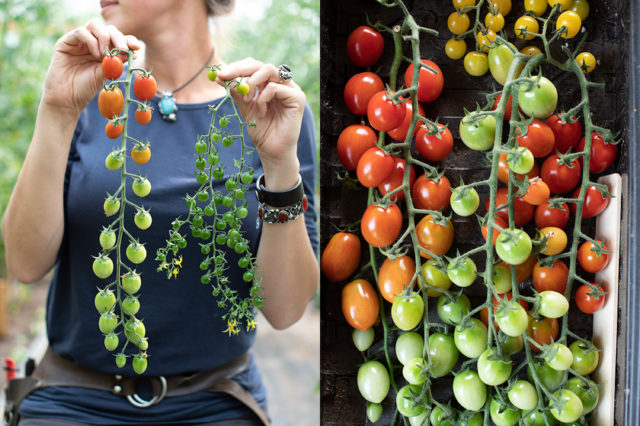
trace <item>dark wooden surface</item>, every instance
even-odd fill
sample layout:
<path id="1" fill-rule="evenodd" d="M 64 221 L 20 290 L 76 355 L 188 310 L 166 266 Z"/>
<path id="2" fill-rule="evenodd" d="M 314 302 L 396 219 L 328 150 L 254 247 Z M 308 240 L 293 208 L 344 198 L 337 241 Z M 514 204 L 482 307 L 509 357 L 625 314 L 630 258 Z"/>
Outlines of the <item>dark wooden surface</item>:
<path id="1" fill-rule="evenodd" d="M 338 135 L 349 124 L 358 123 L 360 119 L 348 111 L 343 100 L 343 86 L 351 75 L 362 71 L 349 62 L 345 49 L 348 34 L 359 25 L 366 25 L 366 16 L 373 22 L 380 21 L 389 26 L 401 23 L 402 15 L 398 8 L 388 9 L 371 0 L 336 1 L 322 0 L 321 8 L 321 247 L 325 246 L 335 229 L 359 220 L 366 206 L 366 191 L 347 189 L 335 176 L 344 172 L 335 148 Z M 465 74 L 461 61 L 452 61 L 444 55 L 443 48 L 450 35 L 446 26 L 446 18 L 453 10 L 450 2 L 442 0 L 416 0 L 405 2 L 419 24 L 439 30 L 439 37 L 422 35 L 421 48 L 422 57 L 439 63 L 445 78 L 445 89 L 438 100 L 424 105 L 427 117 L 448 123 L 455 139 L 453 153 L 439 165 L 445 168 L 445 174 L 455 186 L 461 177 L 467 182 L 487 177 L 488 170 L 481 167 L 483 155 L 466 148 L 459 139 L 458 126 L 464 108 L 473 109 L 476 102 L 485 103 L 483 94 L 492 91 L 497 85 L 489 73 L 479 79 Z M 606 83 L 606 89 L 591 90 L 591 106 L 594 122 L 621 132 L 622 140 L 617 161 L 607 173 L 615 171 L 626 174 L 628 167 L 627 147 L 629 100 L 628 94 L 629 82 L 628 48 L 629 44 L 629 1 L 592 0 L 590 17 L 583 23 L 590 36 L 582 49 L 595 53 L 599 64 L 591 76 L 592 80 Z M 342 317 L 340 295 L 344 283 L 333 284 L 323 279 L 321 290 L 321 423 L 328 425 L 365 424 L 365 402 L 357 390 L 356 371 L 363 358 L 351 342 L 351 328 Z M 454 215 L 455 237 L 453 252 L 458 248 L 463 251 L 483 242 L 476 219 L 465 219 Z M 575 105 L 579 92 L 574 77 L 546 67 L 543 74 L 553 80 L 559 91 L 558 109 Z M 591 329 L 591 317 L 571 308 L 570 315 L 571 330 L 587 336 Z M 522 1 L 515 0 L 505 26 L 509 37 L 513 40 L 513 23 L 523 12 Z M 451 398 L 450 378 L 435 383 L 434 395 L 439 401 Z M 385 37 L 385 53 L 378 65 L 383 73 L 388 70 L 392 56 L 392 41 L 388 33 Z M 389 424 L 395 401 L 392 391 L 383 404 L 386 413 L 378 424 Z M 484 288 L 476 282 L 468 291 L 473 307 L 480 303 L 479 297 L 484 298 Z M 624 389 L 624 357 L 619 360 L 618 387 Z M 376 341 L 370 353 L 381 346 L 382 326 L 376 327 Z M 625 318 L 625 295 L 620 295 L 620 322 Z M 584 220 L 586 230 L 593 230 L 594 220 Z M 367 262 L 367 251 L 363 240 L 362 263 Z M 532 43 L 519 41 L 515 43 L 519 48 Z M 624 339 L 621 335 L 619 352 L 623 353 Z M 395 374 L 402 385 L 402 377 L 399 369 Z M 486 188 L 481 194 L 482 202 L 487 196 Z M 387 313 L 391 307 L 385 302 Z M 523 290 L 531 283 L 524 283 Z M 429 312 L 437 319 L 436 312 Z"/>

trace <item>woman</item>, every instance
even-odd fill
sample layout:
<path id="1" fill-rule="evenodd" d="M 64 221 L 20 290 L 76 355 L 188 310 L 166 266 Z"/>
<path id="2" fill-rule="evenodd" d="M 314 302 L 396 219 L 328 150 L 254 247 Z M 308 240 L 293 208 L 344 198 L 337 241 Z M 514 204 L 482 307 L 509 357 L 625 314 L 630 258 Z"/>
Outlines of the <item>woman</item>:
<path id="1" fill-rule="evenodd" d="M 138 269 L 143 278 L 138 318 L 144 318 L 149 340 L 149 365 L 141 380 L 128 382 L 110 391 L 93 383 L 71 387 L 56 373 L 62 368 L 82 368 L 70 383 L 82 383 L 95 375 L 95 381 L 114 380 L 114 375 L 135 376 L 129 367 L 119 370 L 103 345 L 93 301 L 97 287 L 105 284 L 91 273 L 91 256 L 101 251 L 97 239 L 102 226 L 112 222 L 101 213 L 105 192 L 114 192 L 120 183 L 119 173 L 104 169 L 104 159 L 114 146 L 104 135 L 105 119 L 98 113 L 96 96 L 104 81 L 100 65 L 105 51 L 113 48 L 139 50 L 145 42 L 144 56 L 137 57 L 140 66 L 152 70 L 161 94 L 149 102 L 156 108 L 152 122 L 142 127 L 129 120 L 129 135 L 150 140 L 153 156 L 145 166 L 127 165 L 129 172 L 145 174 L 154 185 L 151 194 L 142 201 L 153 215 L 153 227 L 136 233 L 151 254 L 165 243 L 172 219 L 185 214 L 184 193 L 192 194 L 198 187 L 193 177 L 194 145 L 198 135 L 208 132 L 210 116 L 208 107 L 225 95 L 224 81 L 245 77 L 251 92 L 242 97 L 232 88 L 232 95 L 245 121 L 256 121 L 247 131 L 257 153 L 252 160 L 256 177 L 264 172 L 264 193 L 287 191 L 297 186 L 301 174 L 306 194 L 312 202 L 314 176 L 313 129 L 303 93 L 282 69 L 250 59 L 222 66 L 216 84 L 209 81 L 203 65 L 222 64 L 209 32 L 208 18 L 230 12 L 234 0 L 101 0 L 104 23 L 96 19 L 68 33 L 57 42 L 45 82 L 31 145 L 2 223 L 8 267 L 17 279 L 27 283 L 37 281 L 56 264 L 48 301 L 47 322 L 52 361 L 35 374 L 50 377 L 48 384 L 64 384 L 35 390 L 20 405 L 21 425 L 86 424 L 259 424 L 264 421 L 265 392 L 254 360 L 237 363 L 252 345 L 254 334 L 243 329 L 234 337 L 222 333 L 226 325 L 209 286 L 200 284 L 200 249 L 194 240 L 182 252 L 184 260 L 179 275 L 169 282 L 158 272 L 152 254 Z M 312 203 L 305 216 L 283 223 L 265 223 L 256 230 L 257 202 L 248 196 L 249 213 L 243 228 L 251 242 L 264 287 L 262 312 L 274 328 L 284 329 L 299 319 L 318 284 L 318 266 L 314 251 L 317 240 Z M 160 101 L 169 91 L 178 104 L 174 122 L 163 120 L 157 110 Z M 208 379 L 171 393 L 171 386 L 193 372 Z M 221 153 L 221 161 L 233 168 L 236 147 Z M 242 271 L 232 268 L 228 273 L 233 286 L 242 286 Z M 220 375 L 227 377 L 233 372 L 232 382 L 214 379 Z M 130 217 L 126 219 L 127 229 L 137 231 Z M 224 192 L 223 179 L 215 183 Z M 137 399 L 122 395 L 137 392 Z M 162 389 L 166 379 L 170 390 Z"/>

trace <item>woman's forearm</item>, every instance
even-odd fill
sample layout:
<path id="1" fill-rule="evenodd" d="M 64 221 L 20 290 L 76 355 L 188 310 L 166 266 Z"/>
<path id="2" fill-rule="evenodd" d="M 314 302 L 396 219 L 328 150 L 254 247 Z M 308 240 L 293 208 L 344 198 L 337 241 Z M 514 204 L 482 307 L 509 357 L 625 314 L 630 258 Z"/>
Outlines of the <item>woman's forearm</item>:
<path id="1" fill-rule="evenodd" d="M 2 233 L 6 251 L 6 261 L 9 271 L 20 281 L 27 283 L 36 281 L 46 274 L 54 264 L 62 240 L 64 224 L 63 215 L 63 185 L 70 144 L 78 117 L 67 113 L 61 113 L 41 103 L 39 109 L 33 136 L 26 158 L 4 216 L 2 224 Z"/>

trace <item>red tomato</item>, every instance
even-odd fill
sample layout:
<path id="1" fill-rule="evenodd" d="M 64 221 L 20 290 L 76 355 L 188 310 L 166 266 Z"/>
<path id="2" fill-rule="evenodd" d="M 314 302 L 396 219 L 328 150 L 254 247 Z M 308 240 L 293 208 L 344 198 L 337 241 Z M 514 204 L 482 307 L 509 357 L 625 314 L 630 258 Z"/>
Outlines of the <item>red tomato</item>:
<path id="1" fill-rule="evenodd" d="M 454 229 L 450 220 L 447 220 L 446 226 L 436 224 L 432 215 L 427 215 L 419 221 L 416 227 L 416 232 L 419 244 L 423 248 L 429 251 L 435 255 L 440 256 L 447 252 L 451 247 L 453 243 Z M 426 258 L 430 258 L 431 256 L 425 252 L 421 251 L 420 255 Z"/>
<path id="2" fill-rule="evenodd" d="M 583 284 L 577 289 L 574 298 L 577 306 L 583 313 L 592 314 L 602 309 L 604 306 L 606 299 L 606 295 L 595 295 L 593 290 L 587 285 Z M 592 284 L 597 287 L 598 291 L 602 292 L 603 290 L 601 286 L 594 283 Z"/>
<path id="3" fill-rule="evenodd" d="M 535 119 L 529 124 L 526 136 L 522 136 L 522 132 L 518 133 L 517 140 L 519 146 L 528 148 L 536 158 L 548 156 L 553 151 L 555 144 L 555 137 L 553 132 L 549 126 L 541 121 Z"/>
<path id="4" fill-rule="evenodd" d="M 355 124 L 347 127 L 342 131 L 338 138 L 337 145 L 337 151 L 341 162 L 347 170 L 356 170 L 359 161 L 362 155 L 368 150 L 376 146 L 377 137 L 374 131 L 366 125 Z"/>
<path id="5" fill-rule="evenodd" d="M 522 197 L 524 201 L 532 205 L 536 206 L 541 204 L 548 200 L 550 195 L 550 191 L 548 185 L 544 181 L 539 178 L 533 178 L 530 182 L 530 186 L 528 187 L 526 192 L 524 196 Z"/>
<path id="6" fill-rule="evenodd" d="M 512 102 L 512 94 L 511 96 L 510 94 L 505 107 L 505 110 L 503 118 L 504 121 L 508 121 L 511 119 L 512 107 L 513 109 Z M 493 110 L 497 110 L 502 95 L 500 94 L 501 95 L 497 95 L 493 105 Z"/>
<path id="7" fill-rule="evenodd" d="M 557 318 L 536 318 L 529 316 L 529 323 L 527 331 L 528 336 L 540 345 L 547 345 L 557 340 L 559 332 L 559 326 Z M 532 343 L 530 343 L 531 349 L 536 352 L 540 352 L 540 349 Z"/>
<path id="8" fill-rule="evenodd" d="M 139 99 L 145 101 L 151 100 L 155 95 L 157 89 L 157 85 L 154 77 L 150 75 L 148 76 L 141 75 L 136 78 L 133 88 L 135 96 Z"/>
<path id="9" fill-rule="evenodd" d="M 324 249 L 321 258 L 321 269 L 323 273 L 329 281 L 334 282 L 343 281 L 353 274 L 359 265 L 361 253 L 361 246 L 359 238 L 354 233 L 344 232 L 338 232 L 332 236 L 330 240 Z"/>
<path id="10" fill-rule="evenodd" d="M 362 279 L 357 279 L 345 285 L 342 291 L 342 309 L 344 317 L 351 327 L 361 330 L 367 330 L 373 326 L 377 320 L 379 313 L 379 300 L 375 290 L 371 284 L 367 281 Z"/>
<path id="11" fill-rule="evenodd" d="M 416 148 L 421 156 L 430 161 L 441 161 L 449 155 L 453 147 L 453 138 L 450 130 L 441 124 L 437 124 L 442 130 L 437 134 L 430 135 L 430 130 L 425 126 L 421 126 L 418 130 L 416 138 Z"/>
<path id="12" fill-rule="evenodd" d="M 591 241 L 585 241 L 580 247 L 578 251 L 578 261 L 583 270 L 587 272 L 594 273 L 598 272 L 605 268 L 609 261 L 609 254 L 603 252 L 599 257 L 594 250 L 593 252 L 594 245 Z M 606 245 L 602 245 L 604 249 L 607 250 Z"/>
<path id="13" fill-rule="evenodd" d="M 616 159 L 618 149 L 616 144 L 609 143 L 597 133 L 593 131 L 591 144 L 589 170 L 590 173 L 601 173 L 610 167 Z M 585 147 L 585 138 L 583 137 L 577 147 L 577 151 L 584 151 Z M 583 165 L 583 158 L 580 156 L 580 164 Z"/>
<path id="14" fill-rule="evenodd" d="M 501 228 L 503 229 L 508 228 L 508 224 L 504 219 L 504 218 L 497 216 L 494 221 L 495 225 L 497 225 Z M 487 239 L 488 229 L 488 225 L 485 225 L 481 227 L 481 232 L 486 242 Z M 493 243 L 495 247 L 496 238 L 500 235 L 500 231 L 494 226 L 493 233 Z"/>
<path id="15" fill-rule="evenodd" d="M 393 260 L 386 258 L 379 270 L 378 279 L 378 283 L 380 292 L 384 299 L 392 303 L 398 294 L 402 293 L 403 289 L 409 286 L 415 274 L 415 262 L 408 256 L 404 255 Z"/>
<path id="16" fill-rule="evenodd" d="M 565 263 L 559 259 L 553 263 L 551 267 L 543 267 L 540 262 L 537 262 L 534 267 L 532 276 L 534 287 L 538 292 L 549 290 L 564 294 L 567 285 L 569 274 L 569 270 Z"/>
<path id="17" fill-rule="evenodd" d="M 149 123 L 152 117 L 152 107 L 149 107 L 145 109 L 139 106 L 136 110 L 134 116 L 137 123 L 141 125 L 145 125 Z"/>
<path id="18" fill-rule="evenodd" d="M 388 131 L 389 136 L 393 139 L 397 141 L 405 141 L 412 119 L 413 112 L 411 100 L 407 100 L 405 103 L 405 115 L 402 124 L 398 127 L 392 130 Z M 414 137 L 423 122 L 421 121 L 417 121 L 414 130 Z M 423 117 L 425 116 L 425 112 L 423 107 L 418 103 L 419 109 L 419 115 Z"/>
<path id="19" fill-rule="evenodd" d="M 498 175 L 498 179 L 503 183 L 508 184 L 508 177 L 509 169 L 507 161 L 507 153 L 501 153 L 499 157 Z M 531 171 L 526 174 L 526 179 L 531 179 L 539 176 L 540 170 L 538 164 L 534 161 L 534 165 Z M 521 180 L 524 180 L 525 175 L 520 174 L 516 174 L 516 177 Z"/>
<path id="20" fill-rule="evenodd" d="M 551 128 L 555 136 L 555 149 L 564 155 L 569 149 L 574 149 L 578 143 L 582 134 L 582 128 L 581 124 L 575 116 L 571 118 L 576 121 L 572 123 L 568 122 L 563 124 L 560 118 L 556 113 L 546 120 L 546 124 Z"/>
<path id="21" fill-rule="evenodd" d="M 448 207 L 450 203 L 451 191 L 451 187 L 450 182 L 446 176 L 442 176 L 438 182 L 432 179 L 428 179 L 425 175 L 421 175 L 415 182 L 412 193 L 415 206 L 420 209 L 437 210 L 444 209 Z"/>
<path id="22" fill-rule="evenodd" d="M 582 218 L 589 218 L 597 216 L 605 210 L 610 201 L 610 197 L 602 195 L 594 185 L 590 185 L 586 190 L 582 213 Z M 576 211 L 576 203 L 570 203 L 571 213 L 575 215 Z M 572 194 L 572 198 L 578 198 L 580 190 L 579 186 Z"/>
<path id="23" fill-rule="evenodd" d="M 400 186 L 403 182 L 406 164 L 404 159 L 398 157 L 394 157 L 394 166 L 390 175 L 383 183 L 378 186 L 378 190 L 383 196 Z M 415 169 L 410 164 L 409 177 L 409 192 L 415 183 Z M 394 202 L 405 198 L 405 191 L 399 191 L 390 197 L 390 200 Z"/>
<path id="24" fill-rule="evenodd" d="M 546 201 L 535 208 L 535 217 L 536 228 L 541 229 L 547 227 L 554 227 L 563 228 L 568 222 L 570 215 L 567 203 L 562 203 L 561 208 L 556 208 L 550 209 L 550 201 Z"/>
<path id="25" fill-rule="evenodd" d="M 580 182 L 581 176 L 581 168 L 577 159 L 571 162 L 571 168 L 566 165 L 560 163 L 560 158 L 555 154 L 551 154 L 544 162 L 541 168 L 541 177 L 549 187 L 550 191 L 555 194 L 562 194 L 571 191 Z"/>
<path id="26" fill-rule="evenodd" d="M 358 162 L 357 169 L 357 173 L 358 179 L 363 186 L 371 188 L 376 187 L 384 182 L 392 173 L 394 166 L 394 157 L 388 154 L 376 147 L 374 147 L 363 153 Z"/>
<path id="27" fill-rule="evenodd" d="M 530 222 L 534 214 L 534 207 L 526 202 L 520 197 L 514 197 L 514 212 L 515 216 L 514 218 L 515 226 L 520 227 Z M 498 188 L 496 195 L 496 208 L 499 208 L 507 203 L 508 199 L 508 188 Z M 496 216 L 503 216 L 506 222 L 508 219 L 508 208 L 506 207 L 496 211 Z M 485 202 L 485 207 L 488 212 L 490 199 L 488 198 Z"/>
<path id="28" fill-rule="evenodd" d="M 106 136 L 112 139 L 118 138 L 122 133 L 123 129 L 123 125 L 119 124 L 114 126 L 111 122 L 107 122 L 106 126 L 105 127 L 105 132 Z"/>
<path id="29" fill-rule="evenodd" d="M 423 59 L 422 63 L 428 66 L 432 69 L 436 71 L 435 74 L 432 70 L 422 67 L 421 68 L 419 74 L 418 88 L 417 97 L 420 102 L 431 102 L 438 98 L 443 90 L 444 80 L 442 72 L 438 65 L 432 61 Z M 412 82 L 414 65 L 410 64 L 405 73 L 404 79 L 406 87 L 410 87 Z"/>
<path id="30" fill-rule="evenodd" d="M 495 313 L 497 312 L 500 302 L 500 300 L 505 301 L 510 301 L 513 299 L 513 295 L 511 291 L 498 295 L 499 299 L 494 296 L 493 299 L 493 303 L 494 309 L 493 307 L 494 317 L 494 326 L 495 324 Z M 482 322 L 488 327 L 488 308 L 486 307 L 480 311 L 480 317 Z M 527 311 L 529 307 L 527 301 L 523 299 L 519 298 L 518 303 Z"/>
<path id="31" fill-rule="evenodd" d="M 369 205 L 363 215 L 361 222 L 361 232 L 364 239 L 371 245 L 375 247 L 383 247 L 393 244 L 399 236 L 402 226 L 402 214 L 399 208 L 396 204 L 392 204 L 386 208 L 374 205 Z"/>
<path id="32" fill-rule="evenodd" d="M 106 79 L 112 80 L 116 80 L 122 74 L 123 70 L 123 63 L 120 57 L 107 55 L 103 57 L 101 66 L 103 74 Z"/>
<path id="33" fill-rule="evenodd" d="M 360 26 L 351 33 L 347 41 L 347 53 L 352 63 L 359 67 L 367 67 L 376 63 L 381 56 L 384 49 L 384 38 L 379 32 L 367 26 Z"/>
<path id="34" fill-rule="evenodd" d="M 373 128 L 379 131 L 389 131 L 394 129 L 401 125 L 405 116 L 405 104 L 403 103 L 396 105 L 387 97 L 384 91 L 380 91 L 371 98 L 368 104 L 367 115 L 369 122 Z"/>
<path id="35" fill-rule="evenodd" d="M 102 89 L 99 94 L 98 103 L 100 114 L 111 120 L 114 116 L 118 116 L 123 111 L 124 105 L 124 98 L 121 91 L 118 87 L 114 87 L 112 90 Z"/>
<path id="36" fill-rule="evenodd" d="M 344 89 L 344 100 L 347 107 L 351 112 L 357 115 L 366 115 L 367 111 L 367 106 L 372 96 L 377 93 L 384 90 L 384 84 L 379 76 L 371 72 L 362 72 L 351 77 L 347 82 Z"/>

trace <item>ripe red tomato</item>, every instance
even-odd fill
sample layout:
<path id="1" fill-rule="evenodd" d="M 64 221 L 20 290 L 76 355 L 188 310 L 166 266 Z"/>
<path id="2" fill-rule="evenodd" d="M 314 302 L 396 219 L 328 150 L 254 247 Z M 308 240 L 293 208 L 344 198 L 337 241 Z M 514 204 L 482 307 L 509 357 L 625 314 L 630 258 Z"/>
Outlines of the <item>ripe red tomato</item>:
<path id="1" fill-rule="evenodd" d="M 595 245 L 591 242 L 586 240 L 580 247 L 578 251 L 578 261 L 583 270 L 587 272 L 594 273 L 598 272 L 605 268 L 609 261 L 609 254 L 603 252 L 599 257 L 594 250 Z M 607 250 L 606 245 L 603 245 L 603 249 Z"/>
<path id="2" fill-rule="evenodd" d="M 428 178 L 424 175 L 419 176 L 414 185 L 412 193 L 415 206 L 420 209 L 436 210 L 444 209 L 448 207 L 450 203 L 451 191 L 451 187 L 450 182 L 446 176 L 442 176 L 438 182 Z"/>
<path id="3" fill-rule="evenodd" d="M 144 101 L 151 100 L 155 95 L 157 89 L 157 85 L 154 77 L 150 75 L 148 76 L 140 75 L 135 79 L 133 88 L 135 96 L 139 99 Z"/>
<path id="4" fill-rule="evenodd" d="M 363 153 L 357 165 L 357 173 L 358 179 L 363 186 L 371 188 L 376 187 L 384 182 L 392 173 L 394 166 L 394 157 L 388 154 L 376 147 L 373 147 Z"/>
<path id="5" fill-rule="evenodd" d="M 524 201 L 532 205 L 536 206 L 541 204 L 548 200 L 550 195 L 550 191 L 548 185 L 544 181 L 539 178 L 535 178 L 531 180 L 530 185 L 527 190 L 524 196 L 522 197 Z"/>
<path id="6" fill-rule="evenodd" d="M 337 152 L 341 162 L 347 170 L 356 170 L 359 161 L 364 152 L 376 146 L 377 138 L 376 133 L 368 126 L 359 124 L 355 124 L 347 127 L 342 131 L 338 138 L 337 145 Z"/>
<path id="7" fill-rule="evenodd" d="M 369 122 L 373 128 L 379 131 L 389 131 L 394 129 L 401 125 L 405 116 L 405 104 L 403 103 L 395 104 L 386 96 L 385 91 L 381 91 L 373 95 L 368 104 L 367 111 L 367 115 Z"/>
<path id="8" fill-rule="evenodd" d="M 344 89 L 344 100 L 347 107 L 351 112 L 357 115 L 365 115 L 367 112 L 367 106 L 372 96 L 377 93 L 384 90 L 384 85 L 382 79 L 377 75 L 371 72 L 363 72 L 353 75 L 347 82 Z"/>
<path id="9" fill-rule="evenodd" d="M 98 102 L 99 111 L 105 118 L 111 119 L 115 116 L 118 116 L 123 111 L 124 105 L 124 98 L 120 89 L 116 86 L 111 91 L 104 88 L 100 91 Z"/>
<path id="10" fill-rule="evenodd" d="M 508 184 L 508 179 L 509 167 L 507 161 L 507 153 L 501 153 L 499 157 L 498 175 L 498 179 L 503 183 Z M 538 165 L 535 161 L 533 167 L 526 175 L 526 180 L 540 176 L 540 170 Z M 525 175 L 520 174 L 516 174 L 516 177 L 521 180 L 524 180 Z"/>
<path id="11" fill-rule="evenodd" d="M 427 215 L 419 221 L 416 227 L 416 232 L 419 244 L 423 248 L 438 256 L 441 256 L 449 250 L 453 244 L 454 230 L 453 226 L 450 220 L 447 220 L 446 226 L 435 223 L 432 215 Z M 426 258 L 430 258 L 431 256 L 425 252 L 421 251 L 420 255 Z"/>
<path id="12" fill-rule="evenodd" d="M 555 194 L 562 194 L 571 191 L 580 182 L 581 176 L 581 167 L 577 159 L 571 162 L 571 167 L 560 163 L 560 159 L 557 154 L 551 154 L 544 162 L 541 168 L 541 177 L 549 187 L 550 191 Z"/>
<path id="13" fill-rule="evenodd" d="M 530 222 L 534 214 L 534 207 L 526 202 L 520 197 L 514 197 L 514 218 L 515 226 L 520 227 Z M 496 209 L 504 205 L 508 202 L 508 188 L 498 188 L 496 195 Z M 496 217 L 503 216 L 506 222 L 508 220 L 508 208 L 506 207 L 496 211 Z M 490 199 L 488 198 L 485 202 L 485 207 L 488 212 L 489 206 Z"/>
<path id="14" fill-rule="evenodd" d="M 402 293 L 403 289 L 409 286 L 415 274 L 415 262 L 408 256 L 404 255 L 396 258 L 395 260 L 385 259 L 379 271 L 378 278 L 378 283 L 380 292 L 384 299 L 392 303 L 398 294 Z"/>
<path id="15" fill-rule="evenodd" d="M 394 157 L 394 167 L 389 177 L 377 187 L 379 191 L 383 196 L 397 188 L 403 183 L 406 164 L 404 159 L 398 157 Z M 409 191 L 413 187 L 415 180 L 415 169 L 410 164 L 409 177 Z M 399 200 L 405 199 L 405 195 L 404 191 L 400 191 L 389 197 L 392 202 Z"/>
<path id="16" fill-rule="evenodd" d="M 567 225 L 570 215 L 567 203 L 562 203 L 561 208 L 549 208 L 550 203 L 549 200 L 536 207 L 535 212 L 535 219 L 536 227 L 540 229 L 551 226 L 561 228 Z"/>
<path id="17" fill-rule="evenodd" d="M 618 149 L 616 144 L 608 143 L 602 136 L 593 131 L 591 144 L 589 170 L 590 173 L 601 173 L 610 167 L 616 159 Z M 585 147 L 585 138 L 583 137 L 577 147 L 577 151 L 584 151 Z M 580 164 L 583 165 L 583 158 L 579 157 Z"/>
<path id="18" fill-rule="evenodd" d="M 432 70 L 422 67 L 420 68 L 418 86 L 417 97 L 420 102 L 429 102 L 433 101 L 439 97 L 443 89 L 444 84 L 444 80 L 442 72 L 438 65 L 432 61 L 423 59 L 422 63 L 428 66 L 432 69 L 436 71 L 435 74 Z M 414 66 L 411 63 L 405 72 L 404 80 L 406 87 L 410 87 L 412 82 Z"/>
<path id="19" fill-rule="evenodd" d="M 559 259 L 553 263 L 551 267 L 545 267 L 541 266 L 541 262 L 537 262 L 534 267 L 532 277 L 535 290 L 540 292 L 549 290 L 564 294 L 567 285 L 569 274 L 569 270 L 565 263 Z"/>
<path id="20" fill-rule="evenodd" d="M 503 116 L 503 120 L 508 122 L 511 118 L 512 108 L 513 108 L 512 103 L 512 94 L 511 96 L 510 94 L 505 107 L 505 111 Z M 493 105 L 493 109 L 494 111 L 497 109 L 502 95 L 500 94 L 501 95 L 497 95 Z"/>
<path id="21" fill-rule="evenodd" d="M 384 48 L 384 38 L 379 32 L 367 26 L 360 26 L 351 33 L 347 41 L 347 55 L 354 64 L 359 67 L 367 67 L 376 63 L 382 55 Z"/>
<path id="22" fill-rule="evenodd" d="M 353 274 L 359 265 L 361 253 L 361 246 L 359 238 L 354 233 L 344 232 L 338 232 L 332 236 L 330 240 L 324 248 L 321 258 L 321 269 L 323 273 L 329 281 L 334 282 L 343 281 Z"/>
<path id="23" fill-rule="evenodd" d="M 555 137 L 553 132 L 549 126 L 540 120 L 535 119 L 529 124 L 526 136 L 522 136 L 522 132 L 518 133 L 517 140 L 519 146 L 528 148 L 536 158 L 548 156 L 553 151 L 555 144 Z"/>
<path id="24" fill-rule="evenodd" d="M 582 213 L 582 218 L 589 218 L 597 216 L 605 210 L 610 201 L 610 196 L 603 196 L 594 185 L 590 185 L 586 190 Z M 576 211 L 576 203 L 570 203 L 571 213 L 575 215 Z M 572 198 L 577 198 L 580 191 L 580 186 L 572 193 Z"/>
<path id="25" fill-rule="evenodd" d="M 513 299 L 513 295 L 511 291 L 498 295 L 499 298 L 493 297 L 493 304 L 494 320 L 494 324 L 497 328 L 497 324 L 495 322 L 495 314 L 499 307 L 501 301 L 510 301 Z M 480 311 L 480 318 L 483 323 L 488 327 L 488 308 L 486 307 Z M 527 311 L 529 307 L 527 301 L 519 297 L 518 303 Z"/>
<path id="26" fill-rule="evenodd" d="M 115 80 L 122 75 L 123 69 L 123 63 L 120 57 L 116 55 L 114 56 L 107 55 L 103 57 L 101 66 L 103 74 L 105 78 L 111 80 Z"/>
<path id="27" fill-rule="evenodd" d="M 557 318 L 536 318 L 529 316 L 529 323 L 527 331 L 529 337 L 531 338 L 540 345 L 547 345 L 557 340 L 559 332 L 559 326 Z M 530 342 L 531 349 L 536 352 L 540 352 L 537 346 Z"/>
<path id="28" fill-rule="evenodd" d="M 416 141 L 416 148 L 421 156 L 430 161 L 441 161 L 449 155 L 453 147 L 453 138 L 450 130 L 441 124 L 437 124 L 442 130 L 437 134 L 430 135 L 430 130 L 424 126 L 420 126 L 417 132 Z"/>
<path id="29" fill-rule="evenodd" d="M 342 309 L 344 317 L 351 327 L 361 330 L 366 330 L 372 327 L 377 320 L 379 313 L 379 300 L 375 290 L 371 284 L 367 281 L 362 279 L 357 279 L 345 285 L 342 290 Z"/>
<path id="30" fill-rule="evenodd" d="M 496 216 L 494 222 L 496 226 L 497 224 L 500 228 L 504 229 L 508 228 L 508 224 L 503 217 Z M 488 225 L 485 225 L 481 227 L 481 232 L 486 242 L 487 239 L 488 229 Z M 494 226 L 493 231 L 493 243 L 495 247 L 495 245 L 497 237 L 500 235 L 500 231 Z"/>
<path id="31" fill-rule="evenodd" d="M 583 313 L 592 314 L 603 308 L 606 300 L 606 295 L 597 296 L 593 294 L 593 290 L 588 285 L 584 284 L 577 289 L 574 298 L 577 306 Z M 593 283 L 594 286 L 597 286 L 599 292 L 603 292 L 602 286 Z"/>
<path id="32" fill-rule="evenodd" d="M 149 123 L 152 117 L 152 107 L 149 107 L 143 110 L 140 106 L 136 109 L 135 114 L 135 119 L 137 123 L 141 125 L 145 125 Z"/>
<path id="33" fill-rule="evenodd" d="M 107 122 L 106 126 L 105 127 L 105 132 L 106 136 L 112 139 L 116 139 L 117 138 L 121 135 L 123 130 L 123 126 L 122 124 L 118 124 L 114 126 L 111 122 Z"/>
<path id="34" fill-rule="evenodd" d="M 388 135 L 393 139 L 397 141 L 405 141 L 412 120 L 413 110 L 411 100 L 407 100 L 405 103 L 405 115 L 402 124 L 398 127 L 392 130 L 388 131 Z M 414 128 L 414 137 L 423 122 L 418 120 Z M 419 103 L 418 105 L 419 115 L 423 117 L 425 116 L 425 112 L 423 107 Z"/>
<path id="35" fill-rule="evenodd" d="M 567 122 L 563 124 L 561 119 L 556 113 L 546 120 L 546 124 L 551 128 L 555 136 L 555 149 L 564 155 L 569 149 L 574 149 L 578 143 L 582 134 L 582 128 L 581 124 L 575 116 L 571 118 L 576 121 L 572 122 Z"/>
<path id="36" fill-rule="evenodd" d="M 364 239 L 371 245 L 375 247 L 383 247 L 393 244 L 399 236 L 402 226 L 402 214 L 399 208 L 395 203 L 386 208 L 372 204 L 367 207 L 361 220 L 361 232 Z"/>

